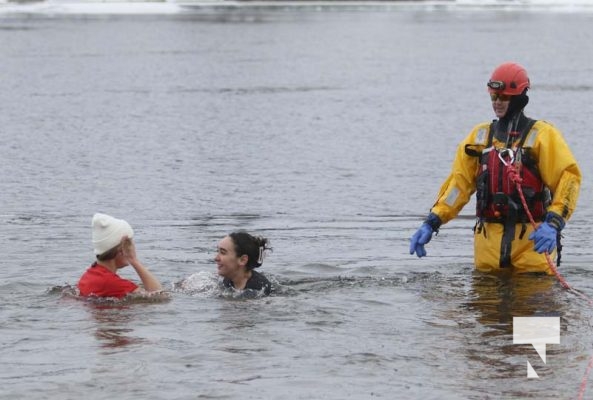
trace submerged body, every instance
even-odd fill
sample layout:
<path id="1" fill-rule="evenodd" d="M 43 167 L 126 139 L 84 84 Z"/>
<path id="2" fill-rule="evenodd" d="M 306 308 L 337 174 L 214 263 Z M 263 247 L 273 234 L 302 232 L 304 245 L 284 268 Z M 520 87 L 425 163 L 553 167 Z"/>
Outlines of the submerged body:
<path id="1" fill-rule="evenodd" d="M 242 290 L 251 290 L 261 292 L 265 295 L 269 295 L 271 291 L 271 284 L 269 280 L 262 274 L 256 271 L 251 271 L 251 275 Z M 235 288 L 232 280 L 228 278 L 224 278 L 222 283 L 225 288 Z"/>
<path id="2" fill-rule="evenodd" d="M 113 297 L 118 298 L 122 298 L 138 289 L 137 285 L 131 281 L 120 277 L 117 273 L 113 272 L 106 267 L 97 263 L 93 263 L 85 272 L 81 277 L 78 283 L 78 288 L 81 296 Z"/>

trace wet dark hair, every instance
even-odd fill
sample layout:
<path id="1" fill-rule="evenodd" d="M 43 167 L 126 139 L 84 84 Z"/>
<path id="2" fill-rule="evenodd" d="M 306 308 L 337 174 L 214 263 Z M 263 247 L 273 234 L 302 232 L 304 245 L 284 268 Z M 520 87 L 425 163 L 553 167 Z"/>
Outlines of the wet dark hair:
<path id="1" fill-rule="evenodd" d="M 117 255 L 120 249 L 119 245 L 101 254 L 97 255 L 96 256 L 97 260 L 100 261 L 105 261 L 114 259 Z"/>
<path id="2" fill-rule="evenodd" d="M 260 267 L 262 265 L 264 252 L 267 250 L 271 251 L 272 249 L 269 245 L 269 240 L 263 237 L 250 235 L 249 233 L 242 231 L 234 232 L 228 235 L 232 240 L 234 244 L 234 249 L 238 258 L 244 255 L 248 255 L 248 261 L 246 267 L 249 270 Z"/>

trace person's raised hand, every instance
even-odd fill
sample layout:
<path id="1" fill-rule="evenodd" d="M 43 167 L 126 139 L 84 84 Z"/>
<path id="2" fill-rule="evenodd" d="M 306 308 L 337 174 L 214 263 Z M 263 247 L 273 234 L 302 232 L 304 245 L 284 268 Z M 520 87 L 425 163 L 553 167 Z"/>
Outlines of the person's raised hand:
<path id="1" fill-rule="evenodd" d="M 121 243 L 122 247 L 122 252 L 126 260 L 131 264 L 135 261 L 137 260 L 135 245 L 132 239 L 126 236 L 125 235 L 122 239 Z"/>

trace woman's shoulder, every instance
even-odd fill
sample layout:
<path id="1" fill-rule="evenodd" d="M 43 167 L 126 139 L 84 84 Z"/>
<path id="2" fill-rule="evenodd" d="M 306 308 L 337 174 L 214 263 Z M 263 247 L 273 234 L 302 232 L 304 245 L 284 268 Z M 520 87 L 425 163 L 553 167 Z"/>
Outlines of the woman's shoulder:
<path id="1" fill-rule="evenodd" d="M 228 288 L 234 288 L 234 285 L 231 279 L 225 277 L 224 279 L 223 277 L 222 283 L 223 287 Z"/>
<path id="2" fill-rule="evenodd" d="M 271 284 L 269 280 L 263 274 L 253 270 L 251 272 L 251 276 L 246 285 L 245 289 L 250 289 L 259 291 L 264 289 L 265 294 L 269 294 L 271 290 Z"/>

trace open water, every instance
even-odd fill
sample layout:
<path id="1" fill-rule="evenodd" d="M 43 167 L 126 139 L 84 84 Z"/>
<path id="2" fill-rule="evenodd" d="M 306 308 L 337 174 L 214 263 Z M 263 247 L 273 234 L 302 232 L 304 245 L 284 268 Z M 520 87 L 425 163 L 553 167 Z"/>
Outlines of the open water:
<path id="1" fill-rule="evenodd" d="M 173 13 L 113 15 L 109 13 L 4 12 L 0 4 L 0 361 L 0 399 L 370 399 L 576 399 L 593 347 L 592 307 L 550 278 L 490 276 L 472 271 L 472 203 L 427 246 L 429 256 L 420 260 L 408 254 L 408 240 L 430 208 L 442 179 L 448 174 L 456 145 L 476 123 L 493 118 L 485 85 L 492 68 L 505 60 L 517 60 L 526 66 L 533 80 L 528 115 L 550 121 L 561 129 L 585 173 L 578 209 L 565 230 L 562 275 L 576 288 L 593 297 L 591 114 L 593 87 L 593 13 L 585 9 L 557 12 L 528 9 L 461 9 L 442 7 L 330 8 L 185 8 Z M 67 295 L 93 259 L 89 223 L 95 211 L 127 219 L 135 229 L 138 254 L 171 293 L 168 301 L 92 304 Z M 237 228 L 268 236 L 274 249 L 260 269 L 275 283 L 276 292 L 268 298 L 246 300 L 225 295 L 218 289 L 213 258 L 218 240 Z M 561 343 L 548 346 L 546 365 L 529 345 L 513 345 L 513 316 L 561 316 Z M 541 379 L 527 379 L 526 361 L 530 361 Z M 593 383 L 585 382 L 585 398 L 593 398 Z M 137 281 L 131 267 L 120 274 Z"/>

